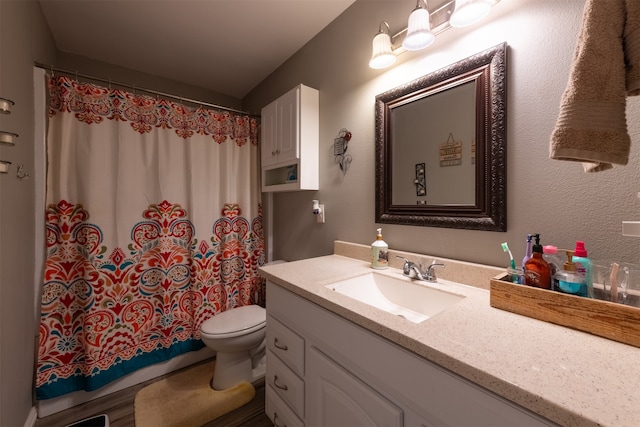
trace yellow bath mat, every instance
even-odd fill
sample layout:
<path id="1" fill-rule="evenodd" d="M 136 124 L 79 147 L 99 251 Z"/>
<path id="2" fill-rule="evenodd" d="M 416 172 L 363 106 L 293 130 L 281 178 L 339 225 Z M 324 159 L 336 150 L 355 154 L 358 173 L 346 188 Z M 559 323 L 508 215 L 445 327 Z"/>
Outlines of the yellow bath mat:
<path id="1" fill-rule="evenodd" d="M 209 383 L 214 372 L 215 362 L 210 362 L 190 368 L 144 387 L 135 395 L 135 427 L 172 427 L 201 426 L 244 405 L 253 399 L 255 395 L 255 388 L 248 381 L 223 391 L 212 390 Z"/>

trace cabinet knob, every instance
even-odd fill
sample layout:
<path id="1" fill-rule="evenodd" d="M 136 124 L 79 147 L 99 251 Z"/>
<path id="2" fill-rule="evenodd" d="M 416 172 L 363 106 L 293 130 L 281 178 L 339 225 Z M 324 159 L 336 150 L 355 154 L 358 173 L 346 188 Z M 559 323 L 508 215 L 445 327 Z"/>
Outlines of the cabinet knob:
<path id="1" fill-rule="evenodd" d="M 274 338 L 274 347 L 281 350 L 286 351 L 288 350 L 288 346 L 286 345 L 282 345 L 278 343 L 278 339 L 276 338 Z"/>
<path id="2" fill-rule="evenodd" d="M 277 151 L 272 151 L 271 153 L 272 155 L 276 155 L 277 153 Z"/>
<path id="3" fill-rule="evenodd" d="M 286 391 L 288 390 L 288 386 L 286 385 L 282 385 L 278 384 L 278 379 L 277 375 L 274 375 L 273 383 L 275 387 L 276 387 L 282 390 Z"/>

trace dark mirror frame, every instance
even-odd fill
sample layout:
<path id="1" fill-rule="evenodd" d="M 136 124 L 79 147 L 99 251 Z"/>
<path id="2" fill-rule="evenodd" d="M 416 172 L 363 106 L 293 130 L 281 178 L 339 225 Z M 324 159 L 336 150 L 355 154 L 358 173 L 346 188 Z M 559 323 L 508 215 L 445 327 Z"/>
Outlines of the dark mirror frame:
<path id="1" fill-rule="evenodd" d="M 375 109 L 376 143 L 376 223 L 382 223 L 495 231 L 506 231 L 506 42 L 456 63 L 376 96 Z M 392 165 L 393 147 L 391 123 L 391 113 L 393 108 L 424 97 L 474 80 L 476 85 L 476 205 L 460 206 L 434 205 L 392 205 Z"/>

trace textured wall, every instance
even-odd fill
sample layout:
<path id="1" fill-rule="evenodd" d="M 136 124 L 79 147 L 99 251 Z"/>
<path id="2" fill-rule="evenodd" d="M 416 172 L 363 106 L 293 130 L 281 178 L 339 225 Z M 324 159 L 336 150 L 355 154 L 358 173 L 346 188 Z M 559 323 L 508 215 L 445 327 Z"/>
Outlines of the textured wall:
<path id="1" fill-rule="evenodd" d="M 32 407 L 34 337 L 37 332 L 33 307 L 35 302 L 34 281 L 35 179 L 41 179 L 44 170 L 34 172 L 34 112 L 33 89 L 33 64 L 35 60 L 52 62 L 55 54 L 55 47 L 37 2 L 30 1 L 12 2 L 0 1 L 0 97 L 12 99 L 16 103 L 10 115 L 0 115 L 0 129 L 19 134 L 16 146 L 0 146 L 0 159 L 12 161 L 9 174 L 0 176 L 0 320 L 0 426 L 15 426 L 24 425 Z M 31 178 L 21 181 L 16 178 L 16 167 L 22 163 L 26 172 L 31 174 Z"/>
<path id="2" fill-rule="evenodd" d="M 304 83 L 320 90 L 320 190 L 316 192 L 284 193 L 274 195 L 274 257 L 293 260 L 331 253 L 334 239 L 369 244 L 375 239 L 374 206 L 374 98 L 380 93 L 502 42 L 508 43 L 507 165 L 508 229 L 506 233 L 392 225 L 383 225 L 384 238 L 391 248 L 493 265 L 507 265 L 507 259 L 499 244 L 507 240 L 515 257 L 521 259 L 524 253 L 524 241 L 527 233 L 542 233 L 542 243 L 572 248 L 576 240 L 585 240 L 591 257 L 638 263 L 638 239 L 621 236 L 621 220 L 640 220 L 638 145 L 640 141 L 640 99 L 629 98 L 627 111 L 632 147 L 629 165 L 597 174 L 585 174 L 578 163 L 556 161 L 548 158 L 549 137 L 555 124 L 561 96 L 566 86 L 585 0 L 501 0 L 483 23 L 466 29 L 450 29 L 439 35 L 433 45 L 424 51 L 402 54 L 395 66 L 386 70 L 373 70 L 368 67 L 371 42 L 380 21 L 387 20 L 393 32 L 406 27 L 406 20 L 415 3 L 408 1 L 369 1 L 359 0 L 245 98 L 245 107 L 256 110 L 296 84 Z M 354 133 L 348 149 L 354 161 L 344 177 L 332 158 L 332 141 L 342 126 Z M 311 208 L 311 199 L 318 199 L 326 206 L 326 224 L 316 224 Z"/>

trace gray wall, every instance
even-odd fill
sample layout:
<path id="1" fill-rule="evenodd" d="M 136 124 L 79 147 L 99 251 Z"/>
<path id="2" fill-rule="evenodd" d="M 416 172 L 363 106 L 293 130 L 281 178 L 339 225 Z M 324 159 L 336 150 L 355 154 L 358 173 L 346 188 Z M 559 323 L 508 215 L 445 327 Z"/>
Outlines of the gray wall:
<path id="1" fill-rule="evenodd" d="M 560 100 L 566 84 L 581 22 L 584 0 L 504 0 L 496 5 L 484 23 L 465 29 L 450 29 L 437 36 L 435 43 L 425 51 L 403 53 L 393 67 L 381 71 L 368 68 L 372 40 L 380 21 L 387 20 L 394 32 L 406 27 L 406 20 L 415 3 L 408 1 L 371 1 L 359 0 L 287 62 L 252 91 L 244 100 L 244 107 L 256 110 L 300 82 L 320 90 L 320 191 L 274 194 L 274 258 L 293 260 L 332 253 L 332 241 L 339 239 L 368 245 L 375 239 L 374 206 L 374 98 L 380 93 L 503 42 L 508 43 L 507 164 L 507 233 L 391 225 L 382 225 L 384 238 L 391 248 L 499 266 L 507 265 L 507 255 L 502 252 L 501 242 L 508 242 L 516 259 L 523 259 L 525 234 L 541 233 L 542 243 L 573 248 L 576 240 L 584 240 L 591 257 L 597 259 L 613 258 L 638 264 L 638 239 L 621 236 L 621 220 L 640 220 L 638 143 L 640 139 L 640 98 L 628 99 L 627 117 L 632 141 L 630 165 L 597 174 L 584 174 L 579 163 L 550 160 L 548 150 L 549 138 L 558 115 Z M 333 140 L 343 126 L 354 134 L 348 149 L 354 160 L 345 177 L 334 162 L 331 149 Z M 311 210 L 311 199 L 319 199 L 326 209 L 326 224 L 317 224 Z"/>
<path id="2" fill-rule="evenodd" d="M 0 115 L 0 129 L 20 134 L 15 146 L 0 146 L 0 159 L 11 161 L 10 174 L 0 176 L 0 410 L 0 426 L 20 426 L 25 423 L 32 407 L 35 344 L 34 337 L 37 332 L 34 304 L 36 297 L 34 289 L 34 263 L 35 179 L 42 179 L 43 170 L 34 170 L 34 136 L 33 65 L 34 60 L 52 62 L 55 58 L 55 47 L 38 3 L 19 1 L 0 1 L 0 97 L 12 99 L 16 104 L 10 115 Z M 15 177 L 17 164 L 23 164 L 26 172 L 31 174 L 31 178 L 21 181 Z"/>

